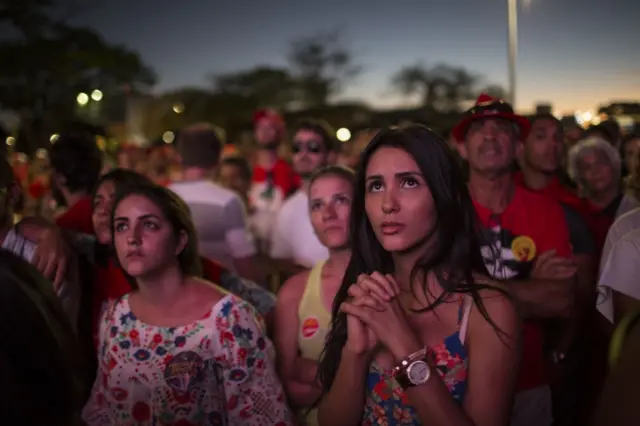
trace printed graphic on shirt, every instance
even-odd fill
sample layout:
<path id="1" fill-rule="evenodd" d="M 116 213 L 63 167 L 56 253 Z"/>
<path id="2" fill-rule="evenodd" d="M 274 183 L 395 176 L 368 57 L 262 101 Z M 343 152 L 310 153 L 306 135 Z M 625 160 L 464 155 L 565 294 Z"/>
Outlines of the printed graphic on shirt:
<path id="1" fill-rule="evenodd" d="M 256 209 L 261 211 L 268 210 L 278 211 L 280 208 L 285 198 L 285 195 L 282 189 L 270 181 L 266 181 L 258 182 L 254 181 L 251 186 L 248 196 L 251 201 L 252 206 Z"/>
<path id="2" fill-rule="evenodd" d="M 526 262 L 531 261 L 535 258 L 536 254 L 536 247 L 533 239 L 527 236 L 519 236 L 513 240 L 512 244 L 511 249 L 517 259 L 521 262 Z"/>
<path id="3" fill-rule="evenodd" d="M 179 353 L 167 363 L 164 373 L 166 383 L 173 389 L 182 392 L 187 392 L 195 383 L 203 382 L 204 370 L 204 361 L 196 352 L 190 351 L 185 351 Z"/>
<path id="4" fill-rule="evenodd" d="M 481 252 L 488 271 L 492 277 L 503 280 L 517 278 L 525 278 L 529 276 L 533 265 L 533 259 L 536 253 L 536 245 L 530 237 L 516 235 L 497 224 L 489 228 L 482 229 L 482 243 Z"/>
<path id="5" fill-rule="evenodd" d="M 310 339 L 314 337 L 318 332 L 320 327 L 319 320 L 314 317 L 308 317 L 303 320 L 301 327 L 301 331 L 302 330 L 301 334 L 304 339 Z"/>

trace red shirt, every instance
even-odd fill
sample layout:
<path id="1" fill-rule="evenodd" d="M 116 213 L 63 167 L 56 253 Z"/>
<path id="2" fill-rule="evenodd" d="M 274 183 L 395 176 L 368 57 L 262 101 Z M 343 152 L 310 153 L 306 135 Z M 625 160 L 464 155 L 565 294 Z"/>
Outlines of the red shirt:
<path id="1" fill-rule="evenodd" d="M 31 197 L 38 200 L 42 198 L 48 190 L 50 188 L 43 183 L 41 179 L 37 179 L 28 186 L 28 192 Z"/>
<path id="2" fill-rule="evenodd" d="M 252 177 L 252 184 L 259 187 L 268 187 L 269 179 L 271 183 L 276 191 L 279 191 L 283 200 L 300 186 L 300 178 L 294 171 L 291 165 L 283 159 L 278 159 L 271 170 L 267 170 L 259 166 L 254 166 Z"/>
<path id="3" fill-rule="evenodd" d="M 532 192 L 535 192 L 553 199 L 567 206 L 586 218 L 590 212 L 589 207 L 584 200 L 578 197 L 574 192 L 562 185 L 557 177 L 553 178 L 549 185 L 544 188 L 537 190 L 533 190 L 526 185 L 522 172 L 516 172 L 514 175 L 514 179 L 517 185 L 527 189 Z"/>
<path id="4" fill-rule="evenodd" d="M 93 206 L 92 205 L 92 197 L 87 195 L 83 197 L 73 205 L 69 207 L 67 211 L 56 218 L 56 224 L 61 228 L 86 234 L 94 234 L 92 219 Z"/>
<path id="5" fill-rule="evenodd" d="M 559 179 L 554 178 L 548 186 L 535 192 L 549 197 L 570 208 L 582 216 L 593 236 L 596 246 L 596 256 L 599 257 L 604 245 L 608 231 L 615 219 L 615 211 L 611 215 L 608 211 L 610 208 L 600 209 L 591 205 L 588 200 L 578 197 L 575 193 L 564 186 L 560 183 Z M 517 172 L 514 176 L 516 183 L 524 188 L 527 188 L 522 172 Z M 614 210 L 619 206 L 619 200 Z"/>
<path id="6" fill-rule="evenodd" d="M 498 279 L 521 280 L 529 278 L 536 256 L 554 248 L 559 256 L 571 257 L 571 248 L 568 228 L 563 210 L 559 203 L 551 199 L 516 186 L 512 200 L 503 213 L 495 214 L 490 210 L 474 201 L 477 214 L 483 227 L 481 240 L 483 257 L 491 275 Z M 543 353 L 543 336 L 541 324 L 533 320 L 526 320 L 523 326 L 523 354 L 517 389 L 521 391 L 548 384 L 548 372 Z"/>
<path id="7" fill-rule="evenodd" d="M 96 346 L 99 342 L 99 331 L 101 311 L 104 302 L 118 299 L 123 296 L 132 291 L 131 285 L 122 270 L 117 266 L 113 260 L 109 260 L 108 266 L 104 267 L 96 266 L 96 278 L 93 306 L 93 328 Z"/>

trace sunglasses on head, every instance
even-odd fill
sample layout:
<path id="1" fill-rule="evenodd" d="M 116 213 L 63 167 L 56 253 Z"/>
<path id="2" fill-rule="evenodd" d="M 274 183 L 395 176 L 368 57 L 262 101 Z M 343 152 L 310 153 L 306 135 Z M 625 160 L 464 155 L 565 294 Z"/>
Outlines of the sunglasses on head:
<path id="1" fill-rule="evenodd" d="M 320 142 L 311 140 L 313 141 L 294 141 L 293 145 L 292 150 L 294 154 L 299 153 L 304 151 L 313 154 L 317 154 L 322 152 L 322 145 Z"/>

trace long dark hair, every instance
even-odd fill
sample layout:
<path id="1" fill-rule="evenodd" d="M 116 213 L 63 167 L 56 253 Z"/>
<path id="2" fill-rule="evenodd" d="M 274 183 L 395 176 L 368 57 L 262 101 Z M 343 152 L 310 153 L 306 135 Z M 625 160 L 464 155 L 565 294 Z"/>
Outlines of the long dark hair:
<path id="1" fill-rule="evenodd" d="M 411 273 L 412 282 L 419 276 L 425 277 L 422 285 L 425 295 L 428 291 L 426 274 L 420 275 L 421 271 L 432 271 L 444 291 L 429 306 L 417 312 L 431 311 L 444 302 L 454 293 L 470 295 L 484 318 L 495 326 L 484 307 L 479 291 L 490 286 L 474 282 L 473 273 L 487 274 L 480 248 L 479 236 L 479 223 L 462 172 L 453 154 L 445 141 L 431 130 L 421 125 L 410 124 L 399 127 L 383 130 L 373 139 L 362 153 L 356 173 L 356 180 L 350 218 L 350 227 L 352 246 L 352 255 L 340 288 L 333 303 L 331 328 L 319 366 L 319 376 L 325 394 L 332 387 L 341 358 L 341 354 L 347 338 L 346 317 L 340 310 L 340 306 L 348 297 L 348 290 L 360 274 L 370 274 L 377 271 L 383 274 L 394 274 L 394 265 L 391 253 L 386 251 L 376 237 L 365 211 L 365 192 L 366 169 L 372 155 L 382 146 L 399 148 L 411 155 L 416 162 L 431 192 L 437 213 L 435 244 L 430 252 L 418 260 Z"/>
<path id="2" fill-rule="evenodd" d="M 179 265 L 182 272 L 185 276 L 202 276 L 202 266 L 198 251 L 198 242 L 194 224 L 191 218 L 189 207 L 181 198 L 171 191 L 161 186 L 154 184 L 139 184 L 137 185 L 131 185 L 121 188 L 117 193 L 115 198 L 111 215 L 111 223 L 112 241 L 114 241 L 114 235 L 115 231 L 114 222 L 114 217 L 117 206 L 126 198 L 133 195 L 139 195 L 148 199 L 160 209 L 164 217 L 170 224 L 173 230 L 176 240 L 181 232 L 185 232 L 187 238 L 187 242 L 184 248 L 177 256 Z M 130 278 L 127 273 L 123 268 L 123 272 Z"/>
<path id="3" fill-rule="evenodd" d="M 85 376 L 85 361 L 79 348 L 79 342 L 72 328 L 71 323 L 49 281 L 44 278 L 32 265 L 4 249 L 0 249 L 0 312 L 2 316 L 0 323 L 0 335 L 4 336 L 0 354 L 0 374 L 3 379 L 3 385 L 10 391 L 2 395 L 4 399 L 0 413 L 1 418 L 21 419 L 20 424 L 30 425 L 43 424 L 58 426 L 77 424 L 80 419 L 80 411 L 91 385 L 90 378 Z"/>

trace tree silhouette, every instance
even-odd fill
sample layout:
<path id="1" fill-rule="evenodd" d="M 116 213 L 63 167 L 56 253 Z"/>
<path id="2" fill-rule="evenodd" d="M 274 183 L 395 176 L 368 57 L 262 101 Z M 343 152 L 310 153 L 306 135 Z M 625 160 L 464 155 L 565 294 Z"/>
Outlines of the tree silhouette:
<path id="1" fill-rule="evenodd" d="M 252 69 L 231 73 L 219 74 L 210 76 L 215 93 L 229 97 L 235 96 L 244 99 L 248 102 L 254 103 L 256 108 L 271 107 L 280 109 L 284 108 L 294 99 L 295 93 L 295 83 L 288 70 L 283 68 L 278 68 L 267 66 L 258 66 Z"/>
<path id="2" fill-rule="evenodd" d="M 314 107 L 326 105 L 332 97 L 338 93 L 346 84 L 354 79 L 361 71 L 361 67 L 355 63 L 352 52 L 344 43 L 341 30 L 332 30 L 298 38 L 291 43 L 288 54 L 288 58 L 292 73 L 300 93 L 304 98 L 304 103 L 309 107 Z"/>
<path id="3" fill-rule="evenodd" d="M 0 103 L 3 108 L 16 112 L 21 118 L 23 125 L 34 127 L 30 132 L 35 140 L 28 144 L 31 150 L 49 140 L 47 135 L 63 122 L 71 120 L 74 116 L 77 93 L 100 89 L 104 95 L 103 103 L 108 102 L 112 93 L 115 97 L 127 93 L 145 90 L 155 82 L 156 75 L 142 60 L 139 55 L 123 46 L 110 44 L 92 30 L 69 25 L 53 18 L 50 9 L 63 6 L 62 1 L 46 0 L 12 0 L 0 5 L 0 25 L 11 30 L 10 37 L 0 40 L 0 60 L 3 65 L 0 69 Z"/>
<path id="4" fill-rule="evenodd" d="M 443 85 L 436 77 L 431 75 L 431 71 L 421 63 L 406 66 L 401 69 L 392 76 L 392 83 L 400 92 L 406 96 L 417 95 L 421 96 L 421 103 L 425 108 L 434 109 L 438 97 L 437 90 Z"/>
<path id="5" fill-rule="evenodd" d="M 27 39 L 45 36 L 52 27 L 64 23 L 67 18 L 83 10 L 91 4 L 88 0 L 3 0 L 0 4 L 0 30 L 3 29 L 9 30 L 9 33 L 20 36 Z"/>
<path id="6" fill-rule="evenodd" d="M 497 85 L 488 85 L 481 90 L 481 92 L 498 99 L 506 99 L 508 98 L 508 94 L 505 88 L 501 86 Z"/>
<path id="7" fill-rule="evenodd" d="M 474 100 L 482 91 L 488 91 L 493 95 L 503 96 L 504 90 L 498 86 L 492 85 L 482 89 L 481 84 L 483 80 L 480 76 L 462 67 L 445 64 L 439 64 L 430 68 L 422 63 L 418 63 L 406 66 L 397 71 L 391 78 L 392 85 L 406 96 L 420 95 L 422 107 L 439 112 L 459 112 L 465 103 Z"/>

